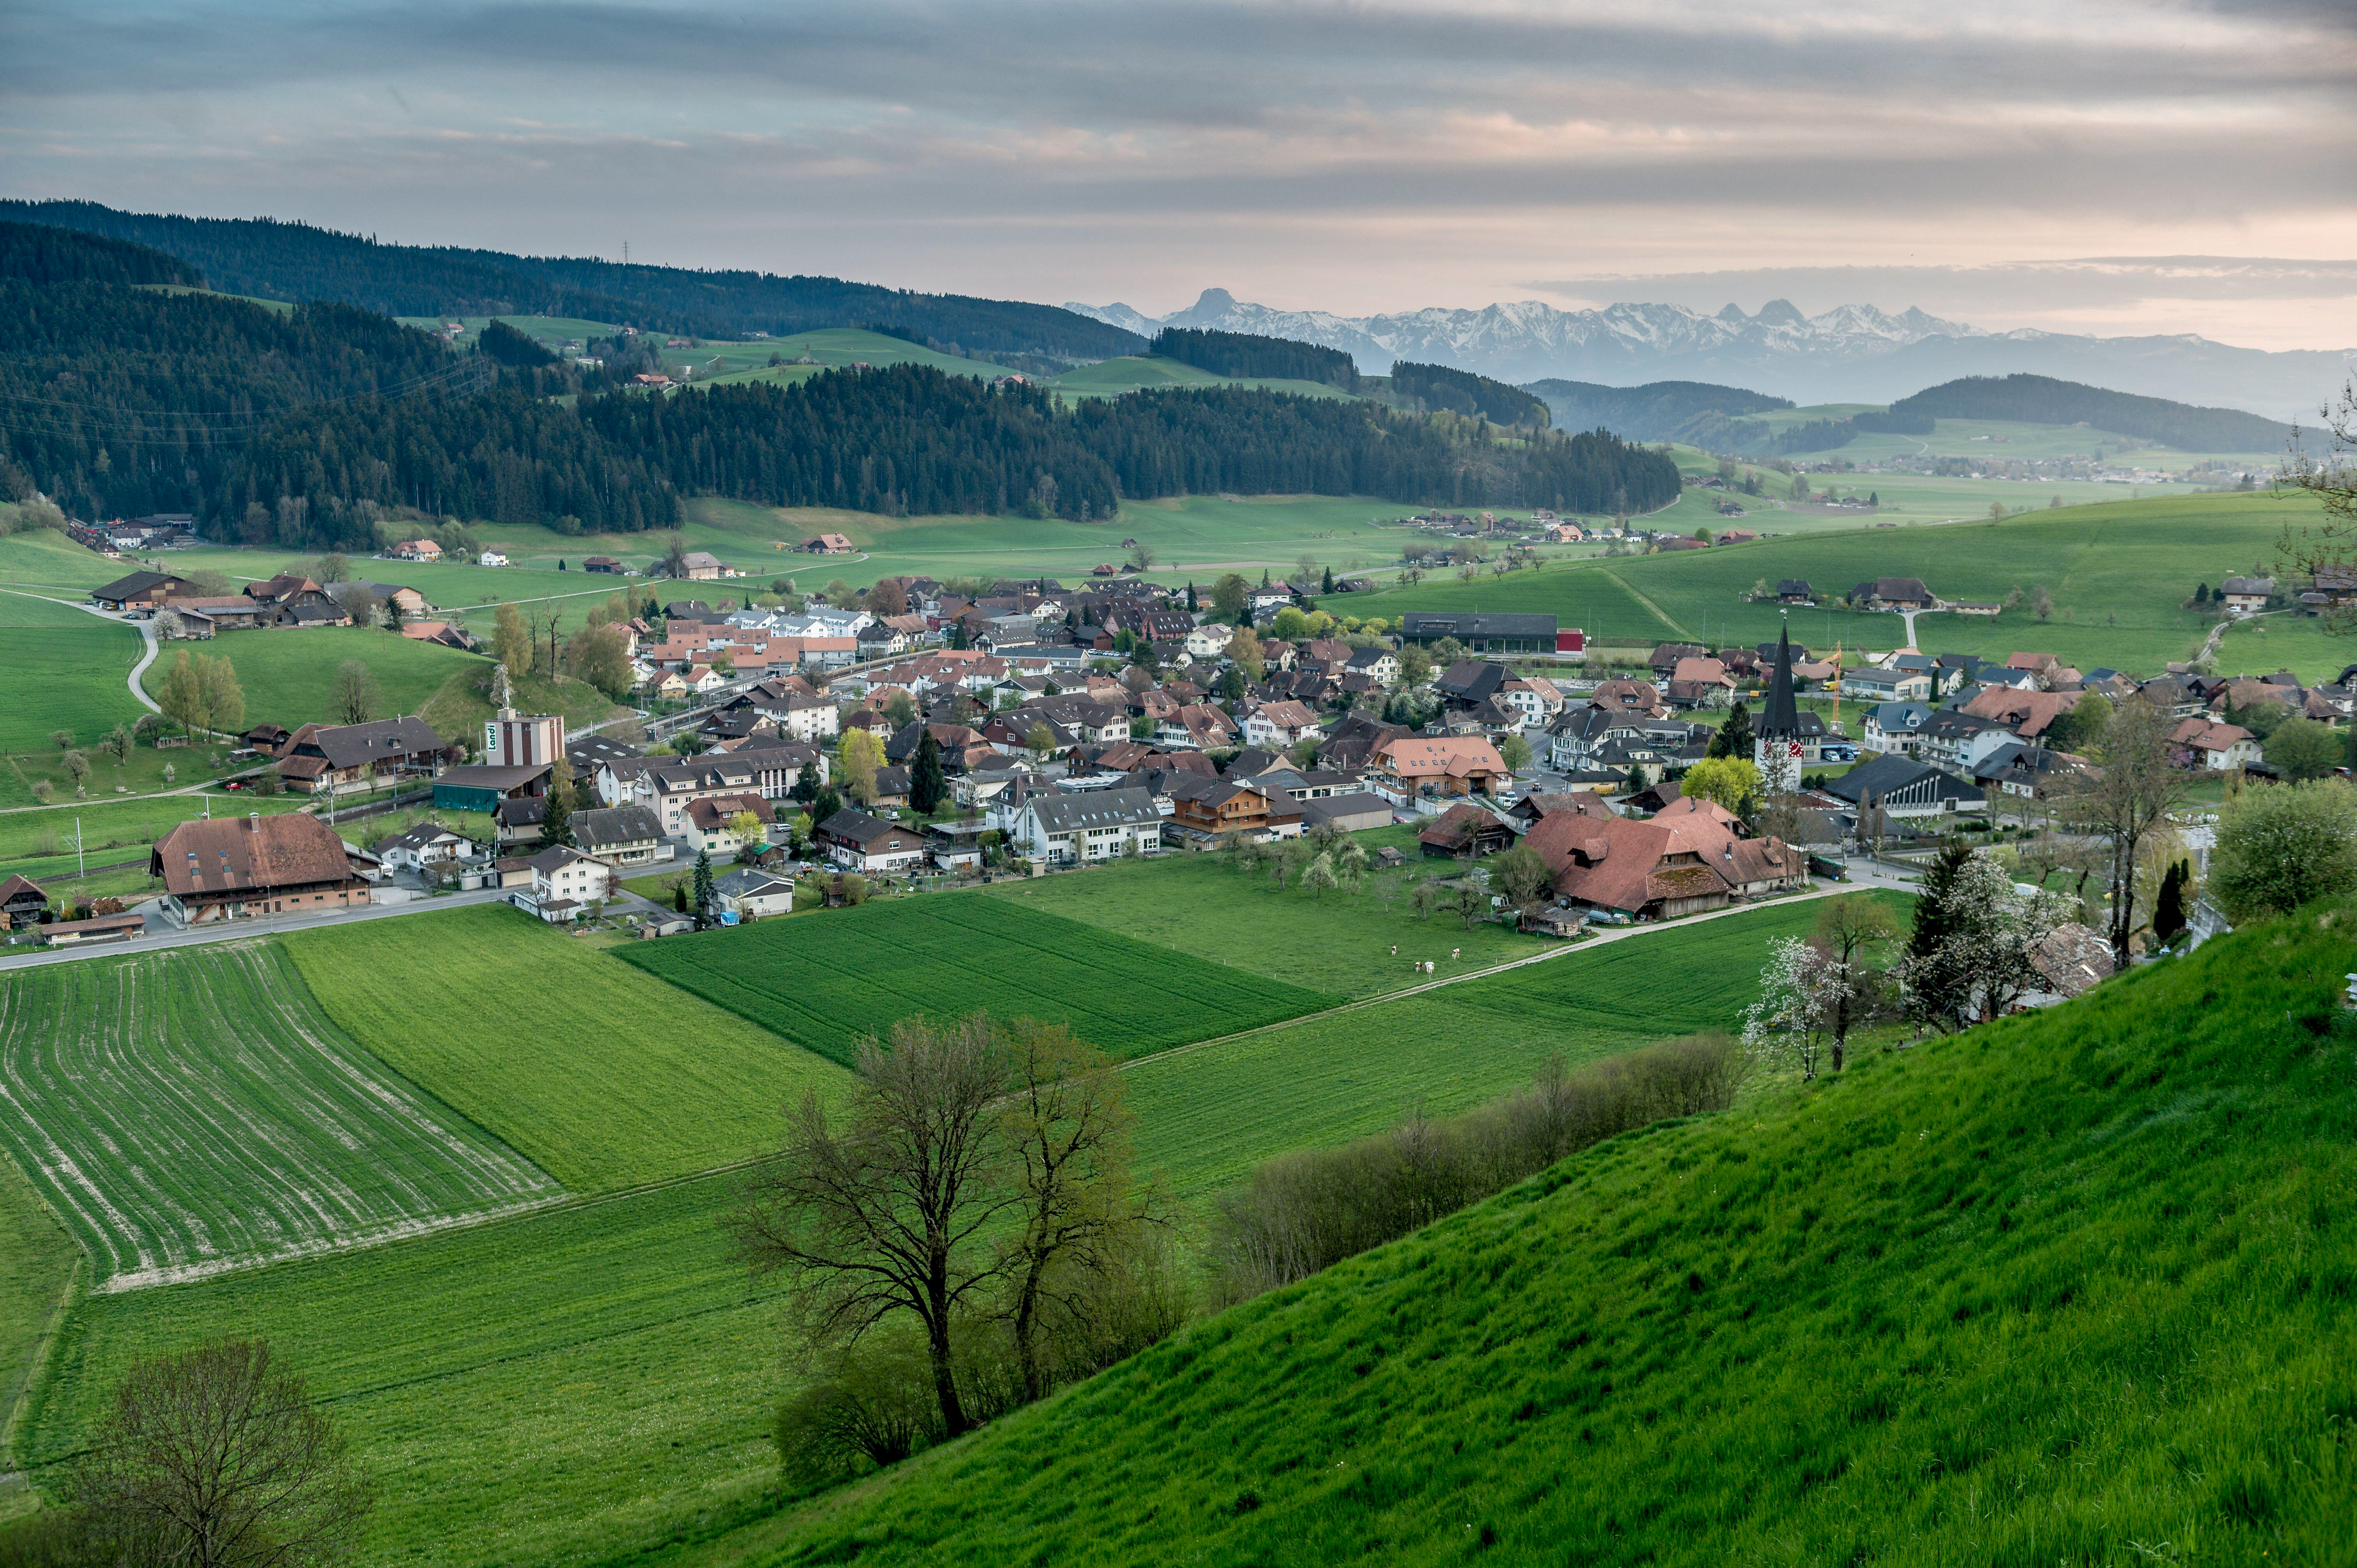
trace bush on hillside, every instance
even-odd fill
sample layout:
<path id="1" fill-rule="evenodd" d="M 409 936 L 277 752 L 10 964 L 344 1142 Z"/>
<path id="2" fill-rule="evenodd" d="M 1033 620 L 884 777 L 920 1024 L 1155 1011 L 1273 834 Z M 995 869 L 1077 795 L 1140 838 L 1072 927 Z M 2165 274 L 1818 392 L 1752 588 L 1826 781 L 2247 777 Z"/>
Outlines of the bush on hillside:
<path id="1" fill-rule="evenodd" d="M 1652 1047 L 1567 1071 L 1559 1058 L 1549 1061 L 1531 1088 L 1457 1117 L 1435 1121 L 1415 1113 L 1388 1132 L 1335 1148 L 1290 1154 L 1258 1166 L 1243 1185 L 1217 1199 L 1211 1262 L 1215 1295 L 1229 1304 L 1298 1281 L 1454 1212 L 1603 1139 L 1659 1120 L 1726 1109 L 1746 1072 L 1746 1058 L 1725 1035 L 1706 1035 Z"/>
<path id="2" fill-rule="evenodd" d="M 2235 922 L 2295 911 L 2311 900 L 2357 890 L 2357 789 L 2335 779 L 2247 791 L 2222 814 L 2211 862 L 2207 887 L 2210 896 Z"/>

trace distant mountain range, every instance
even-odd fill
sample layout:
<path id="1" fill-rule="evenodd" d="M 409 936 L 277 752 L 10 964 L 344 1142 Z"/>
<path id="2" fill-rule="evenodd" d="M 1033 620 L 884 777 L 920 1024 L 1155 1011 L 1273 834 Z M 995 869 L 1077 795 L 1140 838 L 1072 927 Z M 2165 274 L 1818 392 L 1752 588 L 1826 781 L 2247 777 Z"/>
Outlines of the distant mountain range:
<path id="1" fill-rule="evenodd" d="M 1732 304 L 1713 316 L 1671 304 L 1615 304 L 1600 309 L 1565 311 L 1535 301 L 1352 317 L 1315 311 L 1286 311 L 1243 302 L 1218 288 L 1205 290 L 1194 306 L 1157 319 L 1124 305 L 1066 304 L 1065 308 L 1147 338 L 1162 327 L 1197 328 L 1295 338 L 1346 350 L 1366 373 L 1383 373 L 1395 359 L 1445 364 L 1521 384 L 1551 378 L 1619 385 L 1677 380 L 1738 383 L 1803 403 L 1888 403 L 1948 380 L 2028 372 L 2205 405 L 2232 405 L 2278 418 L 2309 420 L 2357 367 L 2357 349 L 2274 352 L 2238 348 L 2191 335 L 2104 338 L 2022 330 L 1994 333 L 1910 309 L 1894 316 L 1868 305 L 1846 305 L 1812 317 L 1780 299 L 1749 316 Z"/>

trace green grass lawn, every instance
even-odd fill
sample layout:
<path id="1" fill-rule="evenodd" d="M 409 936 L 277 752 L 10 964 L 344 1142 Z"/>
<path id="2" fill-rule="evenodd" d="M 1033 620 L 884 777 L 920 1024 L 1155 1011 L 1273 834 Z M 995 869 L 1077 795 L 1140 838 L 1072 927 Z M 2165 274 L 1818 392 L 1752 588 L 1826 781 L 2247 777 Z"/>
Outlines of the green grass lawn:
<path id="1" fill-rule="evenodd" d="M 10 1162 L 0 1158 L 0 1476 L 19 1467 L 14 1443 L 23 1399 L 48 1335 L 72 1283 L 80 1256 L 73 1242 L 33 1187 Z M 0 1481 L 0 1521 L 37 1506 L 38 1497 L 23 1481 Z"/>
<path id="2" fill-rule="evenodd" d="M 529 1155 L 576 1192 L 604 1191 L 685 1174 L 755 1155 L 776 1142 L 780 1111 L 813 1087 L 830 1092 L 846 1078 L 840 1067 L 504 905 L 483 905 L 285 937 L 293 959 L 337 1023 L 399 1069 Z"/>
<path id="3" fill-rule="evenodd" d="M 0 583 L 45 590 L 84 590 L 110 583 L 137 569 L 136 564 L 112 559 L 80 544 L 59 531 L 38 528 L 0 537 Z"/>
<path id="4" fill-rule="evenodd" d="M 32 968 L 0 977 L 0 1142 L 37 1184 L 90 1256 L 100 1288 L 123 1288 L 408 1232 L 440 1219 L 511 1208 L 554 1196 L 554 1182 L 447 1107 L 399 1080 L 332 1026 L 275 945 L 260 940 Z"/>
<path id="5" fill-rule="evenodd" d="M 242 691 L 248 725 L 269 721 L 294 729 L 306 723 L 339 723 L 337 699 L 340 665 L 356 659 L 369 665 L 380 689 L 383 716 L 417 713 L 457 671 L 482 669 L 484 660 L 451 648 L 411 640 L 382 629 L 350 627 L 244 630 L 222 635 L 194 651 L 229 659 Z M 146 671 L 143 682 L 152 696 L 162 691 L 176 650 L 167 650 Z"/>
<path id="6" fill-rule="evenodd" d="M 1069 874 L 994 885 L 991 895 L 1327 993 L 1359 998 L 1422 982 L 1408 966 L 1427 957 L 1439 964 L 1436 978 L 1540 952 L 1555 943 L 1484 920 L 1469 932 L 1457 917 L 1437 914 L 1422 920 L 1411 913 L 1403 890 L 1407 879 L 1456 875 L 1458 862 L 1414 859 L 1401 871 L 1372 871 L 1358 891 L 1313 894 L 1292 885 L 1279 890 L 1265 872 L 1243 872 L 1217 855 L 1176 854 L 1157 860 L 1103 865 Z M 1417 856 L 1410 829 L 1385 835 L 1406 840 L 1405 853 Z"/>
<path id="7" fill-rule="evenodd" d="M 1590 562 L 1461 583 L 1453 580 L 1330 601 L 1335 609 L 1394 616 L 1408 609 L 1552 612 L 1598 637 L 1750 643 L 1772 639 L 1784 618 L 1773 602 L 1744 602 L 1758 580 L 1806 579 L 1822 595 L 1839 595 L 1868 576 L 1915 575 L 1945 597 L 2002 600 L 2013 586 L 2048 585 L 2058 611 L 2043 624 L 2019 611 L 1987 619 L 1938 614 L 1917 618 L 1918 640 L 1926 652 L 1968 651 L 2000 660 L 2011 650 L 2047 650 L 2083 669 L 2109 665 L 2148 675 L 2191 652 L 2212 623 L 2179 605 L 2195 588 L 2272 559 L 2282 529 L 2319 515 L 2309 499 L 2256 493 L 2127 501 L 2031 513 L 2007 521 L 1893 530 L 1849 530 L 1700 551 Z M 2261 633 L 2242 628 L 2229 634 L 2222 667 L 2232 671 L 2264 642 L 2267 671 L 2283 663 L 2309 679 L 2338 673 L 2340 640 L 2321 638 L 2308 621 Z M 1904 641 L 1904 624 L 1893 616 L 1797 608 L 1789 618 L 1795 639 L 1813 649 L 1890 650 Z"/>
<path id="8" fill-rule="evenodd" d="M 2348 1126 L 2357 1033 L 2337 995 L 2349 943 L 2313 919 L 2251 930 L 2121 980 L 2072 1006 L 1876 1057 L 1835 1081 L 1781 1086 L 1728 1114 L 1653 1126 L 1588 1151 L 1477 1208 L 1222 1316 L 1050 1401 L 808 1510 L 804 1528 L 737 1556 L 715 1548 L 698 1561 L 1111 1564 L 1152 1559 L 1243 1563 L 1948 1563 L 2324 1562 L 2344 1558 L 2351 1477 L 2357 1229 L 2341 1199 L 2357 1176 Z"/>
<path id="9" fill-rule="evenodd" d="M 56 1378 L 38 1408 L 27 1457 L 38 1466 L 67 1456 L 112 1382 L 133 1356 L 230 1331 L 267 1333 L 310 1377 L 385 1492 L 361 1557 L 369 1565 L 616 1561 L 771 1509 L 776 1464 L 767 1421 L 791 1378 L 774 1299 L 727 1258 L 716 1220 L 735 1200 L 736 1181 L 722 1176 L 350 1254 L 90 1301 L 76 1309 Z M 1534 990 L 1506 992 L 1507 978 L 1469 983 L 1463 1010 L 1441 1014 L 1421 998 L 1383 1003 L 1337 1020 L 1136 1064 L 1124 1075 L 1137 1118 L 1138 1162 L 1195 1203 L 1256 1161 L 1303 1144 L 1336 1142 L 1385 1124 L 1414 1101 L 1448 1111 L 1515 1087 L 1552 1051 L 1580 1059 L 1706 1025 L 1750 993 L 1769 936 L 1803 928 L 1813 910 L 1799 905 L 1677 928 L 1516 972 Z M 375 923 L 380 932 L 436 924 L 466 937 L 422 943 L 417 957 L 356 950 L 320 965 L 317 937 L 305 961 L 328 994 L 350 973 L 385 994 L 422 997 L 405 1031 L 419 1036 L 455 1017 L 472 1029 L 489 1008 L 547 1009 L 547 996 L 580 997 L 572 1027 L 589 1031 L 650 1015 L 668 1032 L 626 1038 L 640 1053 L 687 1040 L 712 1055 L 710 1010 L 675 991 L 667 1002 L 619 1004 L 582 969 L 517 965 L 509 950 L 476 961 L 488 911 L 460 910 Z M 694 1113 L 734 1111 L 666 1056 L 630 1079 L 635 1095 Z M 1649 1021 L 1590 993 L 1641 984 L 1662 969 L 1678 973 L 1681 986 Z M 876 906 L 755 928 L 802 935 L 852 920 Z M 531 1063 L 560 1086 L 577 1083 L 586 1063 L 570 1049 L 554 1072 L 542 1053 Z M 637 1109 L 607 1104 L 600 1114 L 628 1119 Z M 1511 1026 L 1512 1038 L 1491 1043 L 1483 1032 Z M 528 1041 L 573 1036 L 552 1026 Z M 426 968 L 458 971 L 447 987 Z"/>
<path id="10" fill-rule="evenodd" d="M 884 1035 L 897 1020 L 922 1013 L 947 1017 L 982 1010 L 1002 1018 L 1031 1016 L 1066 1023 L 1117 1060 L 1301 1015 L 1333 1004 L 1334 997 L 1198 959 L 1033 908 L 969 895 L 946 894 L 875 902 L 819 919 L 770 922 L 630 945 L 616 956 L 847 1065 L 861 1036 Z"/>

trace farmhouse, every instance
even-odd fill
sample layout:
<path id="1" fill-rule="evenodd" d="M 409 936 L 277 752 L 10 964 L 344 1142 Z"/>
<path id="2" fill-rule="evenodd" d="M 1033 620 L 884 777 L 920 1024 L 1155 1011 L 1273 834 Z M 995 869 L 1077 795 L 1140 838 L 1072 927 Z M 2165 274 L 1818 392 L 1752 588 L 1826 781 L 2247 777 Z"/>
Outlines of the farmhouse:
<path id="1" fill-rule="evenodd" d="M 846 554 L 855 553 L 856 548 L 848 537 L 839 533 L 824 533 L 805 540 L 802 547 L 805 552 L 819 554 Z"/>
<path id="2" fill-rule="evenodd" d="M 899 824 L 883 821 L 856 809 L 846 808 L 837 811 L 813 830 L 813 842 L 831 862 L 845 868 L 871 874 L 912 868 L 923 863 L 926 852 L 922 835 Z"/>
<path id="3" fill-rule="evenodd" d="M 48 895 L 35 883 L 21 875 L 12 875 L 0 883 L 0 930 L 29 928 L 38 924 L 48 905 Z"/>
<path id="4" fill-rule="evenodd" d="M 1204 847 L 1232 834 L 1251 843 L 1299 835 L 1303 826 L 1304 810 L 1284 791 L 1254 782 L 1196 776 L 1182 776 L 1169 779 L 1170 827 L 1178 837 Z"/>
<path id="5" fill-rule="evenodd" d="M 337 790 L 382 779 L 436 776 L 454 752 L 421 717 L 411 715 L 358 725 L 336 726 L 306 724 L 287 743 L 274 768 L 289 789 L 309 793 Z"/>
<path id="6" fill-rule="evenodd" d="M 328 825 L 301 811 L 275 815 L 189 821 L 178 826 L 151 850 L 150 875 L 164 882 L 162 908 L 167 920 L 184 926 L 369 903 L 369 885 L 357 872 L 346 846 Z"/>
<path id="7" fill-rule="evenodd" d="M 1805 856 L 1776 838 L 1742 839 L 1711 815 L 1696 812 L 1643 822 L 1571 811 L 1549 812 L 1524 835 L 1523 843 L 1539 854 L 1555 874 L 1555 891 L 1575 904 L 1648 919 L 1664 918 L 1726 906 L 1738 898 L 1806 886 Z"/>
<path id="8" fill-rule="evenodd" d="M 1935 597 L 1920 579 L 1910 577 L 1883 577 L 1861 582 L 1851 590 L 1850 597 L 1853 607 L 1871 610 L 1931 609 L 1937 604 Z"/>
<path id="9" fill-rule="evenodd" d="M 1450 808 L 1418 834 L 1418 843 L 1425 857 L 1478 859 L 1512 847 L 1518 834 L 1510 821 L 1481 806 L 1463 802 Z"/>
<path id="10" fill-rule="evenodd" d="M 616 558 L 603 555 L 593 555 L 583 560 L 584 572 L 605 575 L 622 575 L 625 569 L 621 562 Z"/>
<path id="11" fill-rule="evenodd" d="M 2219 593 L 2231 615 L 2244 616 L 2265 609 L 2275 590 L 2274 579 L 2264 576 L 2238 576 L 2224 578 Z"/>
<path id="12" fill-rule="evenodd" d="M 390 553 L 393 559 L 425 562 L 438 562 L 444 554 L 441 547 L 432 540 L 419 539 L 401 542 L 394 545 Z"/>
<path id="13" fill-rule="evenodd" d="M 1405 800 L 1425 792 L 1442 797 L 1493 793 L 1512 778 L 1492 743 L 1481 737 L 1454 736 L 1442 738 L 1409 737 L 1390 741 L 1374 757 L 1375 779 L 1389 791 Z"/>

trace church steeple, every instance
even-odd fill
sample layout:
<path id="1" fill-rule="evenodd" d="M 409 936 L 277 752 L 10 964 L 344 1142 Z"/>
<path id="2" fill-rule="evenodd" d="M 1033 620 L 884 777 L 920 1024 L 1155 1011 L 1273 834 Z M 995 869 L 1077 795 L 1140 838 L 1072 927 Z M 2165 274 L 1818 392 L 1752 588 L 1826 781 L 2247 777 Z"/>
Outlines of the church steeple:
<path id="1" fill-rule="evenodd" d="M 1770 795 L 1790 794 L 1798 789 L 1803 745 L 1793 691 L 1788 625 L 1781 629 L 1776 660 L 1764 709 L 1755 731 L 1755 763 L 1761 776 L 1762 789 Z"/>

